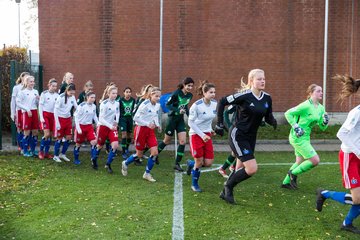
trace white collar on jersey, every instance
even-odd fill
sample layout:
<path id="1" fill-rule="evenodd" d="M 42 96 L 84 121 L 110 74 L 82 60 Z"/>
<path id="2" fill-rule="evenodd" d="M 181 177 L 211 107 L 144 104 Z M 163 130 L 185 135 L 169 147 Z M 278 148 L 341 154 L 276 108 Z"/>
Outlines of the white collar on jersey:
<path id="1" fill-rule="evenodd" d="M 258 97 L 255 95 L 253 91 L 251 91 L 253 95 L 257 100 L 261 100 L 263 98 L 264 94 L 264 92 L 262 91 L 260 92 L 260 96 Z"/>

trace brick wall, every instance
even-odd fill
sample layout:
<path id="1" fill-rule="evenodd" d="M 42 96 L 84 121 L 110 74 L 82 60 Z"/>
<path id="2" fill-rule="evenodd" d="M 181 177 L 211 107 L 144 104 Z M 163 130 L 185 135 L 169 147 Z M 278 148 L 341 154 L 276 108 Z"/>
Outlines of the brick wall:
<path id="1" fill-rule="evenodd" d="M 208 0 L 174 0 L 164 2 L 163 53 L 163 88 L 165 92 L 173 91 L 178 83 L 184 76 L 192 76 L 196 81 L 207 80 L 216 84 L 218 97 L 231 93 L 239 86 L 241 77 L 246 77 L 249 70 L 255 68 L 265 69 L 267 81 L 267 91 L 273 96 L 274 111 L 284 111 L 305 99 L 306 87 L 313 82 L 322 85 L 323 70 L 324 22 L 324 1 L 312 0 L 231 0 L 224 1 Z M 136 0 L 128 1 L 102 0 L 80 1 L 50 0 L 39 2 L 40 60 L 44 67 L 44 79 L 55 77 L 60 80 L 65 72 L 69 71 L 75 74 L 76 84 L 79 90 L 88 79 L 94 80 L 98 96 L 102 93 L 106 82 L 113 81 L 121 88 L 131 86 L 136 93 L 144 83 L 159 84 L 159 41 L 160 1 L 150 0 Z M 348 73 L 359 78 L 360 48 L 360 5 L 358 1 L 347 0 L 341 1 L 329 0 L 329 24 L 327 102 L 328 111 L 346 111 L 360 101 L 354 97 L 342 106 L 335 102 L 338 86 L 329 78 L 336 73 Z"/>

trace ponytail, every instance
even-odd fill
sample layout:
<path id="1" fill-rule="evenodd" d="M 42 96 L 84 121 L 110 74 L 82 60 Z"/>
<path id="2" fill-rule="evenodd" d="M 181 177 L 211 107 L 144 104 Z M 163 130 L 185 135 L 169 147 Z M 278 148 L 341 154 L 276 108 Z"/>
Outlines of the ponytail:
<path id="1" fill-rule="evenodd" d="M 194 84 L 194 80 L 190 77 L 186 77 L 182 82 L 178 84 L 177 88 L 181 90 L 182 88 L 183 90 L 184 86 L 191 83 Z"/>
<path id="2" fill-rule="evenodd" d="M 65 92 L 65 104 L 67 104 L 67 99 L 68 97 L 67 92 L 70 91 L 74 90 L 75 92 L 76 88 L 75 90 L 75 85 L 74 84 L 70 84 L 66 87 Z"/>
<path id="3" fill-rule="evenodd" d="M 196 91 L 198 95 L 202 97 L 203 95 L 204 97 L 204 93 L 205 93 L 211 89 L 211 88 L 215 88 L 215 85 L 205 80 L 201 81 L 199 86 L 197 87 Z"/>
<path id="4" fill-rule="evenodd" d="M 337 100 L 341 102 L 341 105 L 344 101 L 344 100 L 357 92 L 360 86 L 360 79 L 355 79 L 348 75 L 340 75 L 338 74 L 333 77 L 332 78 L 332 79 L 341 83 L 342 85 L 340 92 L 340 93 Z"/>
<path id="5" fill-rule="evenodd" d="M 30 75 L 30 73 L 28 72 L 22 72 L 16 81 L 16 84 L 18 84 L 22 83 L 23 79 L 26 75 Z"/>
<path id="6" fill-rule="evenodd" d="M 116 89 L 117 89 L 117 85 L 116 87 L 115 83 L 111 82 L 109 83 L 108 83 L 99 102 L 101 103 L 102 102 L 109 97 L 107 96 L 110 92 L 111 90 Z"/>
<path id="7" fill-rule="evenodd" d="M 153 85 L 151 84 L 147 84 L 149 85 L 144 85 L 142 88 L 140 93 L 136 93 L 136 96 L 139 98 L 148 98 L 149 93 L 153 87 Z"/>

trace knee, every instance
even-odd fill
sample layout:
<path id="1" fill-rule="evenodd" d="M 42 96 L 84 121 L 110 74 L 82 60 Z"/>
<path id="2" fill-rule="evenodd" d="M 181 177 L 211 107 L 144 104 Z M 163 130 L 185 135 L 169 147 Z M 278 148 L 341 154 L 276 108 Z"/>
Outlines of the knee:
<path id="1" fill-rule="evenodd" d="M 93 140 L 89 143 L 93 146 L 95 146 L 97 142 L 96 140 Z"/>
<path id="2" fill-rule="evenodd" d="M 117 142 L 113 142 L 111 145 L 112 149 L 117 149 L 119 145 Z"/>
<path id="3" fill-rule="evenodd" d="M 310 161 L 312 162 L 313 166 L 317 166 L 319 164 L 320 160 L 319 156 L 317 155 L 313 157 L 313 159 L 312 157 Z"/>
<path id="4" fill-rule="evenodd" d="M 186 141 L 184 140 L 180 140 L 179 143 L 179 145 L 185 145 L 186 143 Z"/>
<path id="5" fill-rule="evenodd" d="M 247 174 L 251 176 L 252 175 L 253 175 L 257 172 L 258 168 L 257 165 L 253 165 L 255 166 L 249 166 L 245 167 L 245 170 Z"/>
<path id="6" fill-rule="evenodd" d="M 157 148 L 155 149 L 151 149 L 150 153 L 152 157 L 153 156 L 157 156 L 158 154 L 158 149 Z"/>
<path id="7" fill-rule="evenodd" d="M 212 159 L 206 159 L 203 161 L 203 165 L 204 167 L 208 167 L 212 166 L 212 164 L 214 160 Z"/>
<path id="8" fill-rule="evenodd" d="M 360 205 L 360 196 L 354 195 L 352 195 L 353 206 L 354 205 Z"/>

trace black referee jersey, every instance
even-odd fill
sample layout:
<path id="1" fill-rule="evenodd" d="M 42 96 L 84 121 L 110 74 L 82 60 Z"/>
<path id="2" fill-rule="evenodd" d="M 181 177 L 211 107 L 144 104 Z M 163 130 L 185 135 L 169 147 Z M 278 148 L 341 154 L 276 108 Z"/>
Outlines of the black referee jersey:
<path id="1" fill-rule="evenodd" d="M 276 125 L 276 120 L 272 113 L 272 100 L 270 95 L 262 91 L 259 97 L 255 96 L 251 90 L 249 90 L 224 97 L 218 102 L 217 117 L 218 121 L 218 125 L 223 125 L 223 114 L 225 106 L 229 105 L 233 105 L 237 107 L 236 111 L 236 115 L 234 124 L 237 129 L 242 133 L 252 135 L 257 134 L 257 131 L 262 122 L 262 120 L 265 116 L 265 122 L 271 125 Z"/>

